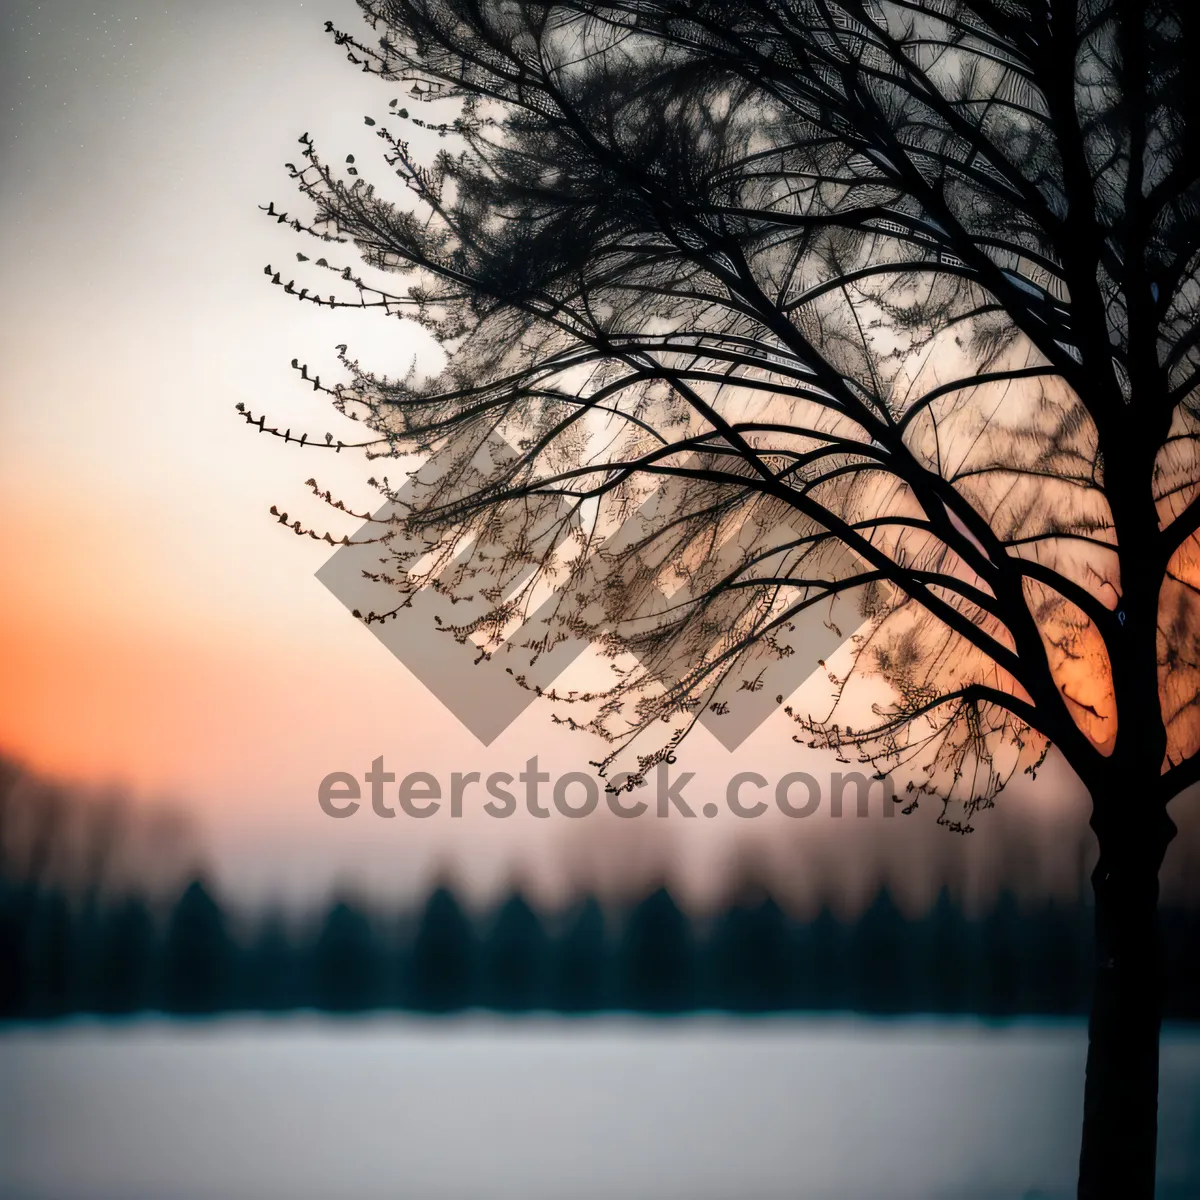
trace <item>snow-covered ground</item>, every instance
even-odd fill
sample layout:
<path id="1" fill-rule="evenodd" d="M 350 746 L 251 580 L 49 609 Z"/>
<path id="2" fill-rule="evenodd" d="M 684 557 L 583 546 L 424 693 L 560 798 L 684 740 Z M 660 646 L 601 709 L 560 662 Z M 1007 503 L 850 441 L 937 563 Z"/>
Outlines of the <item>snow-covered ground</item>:
<path id="1" fill-rule="evenodd" d="M 808 1020 L 531 1020 L 375 1018 L 343 1021 L 305 1018 L 199 1022 L 82 1023 L 0 1031 L 0 1195 L 9 1200 L 289 1200 L 402 1197 L 412 1200 L 946 1200 L 1021 1200 L 1073 1195 L 1085 1049 L 1085 1030 L 1075 1023 L 989 1027 L 972 1022 Z M 1163 1196 L 1200 1196 L 1200 1030 L 1171 1029 L 1164 1035 L 1160 1159 Z"/>

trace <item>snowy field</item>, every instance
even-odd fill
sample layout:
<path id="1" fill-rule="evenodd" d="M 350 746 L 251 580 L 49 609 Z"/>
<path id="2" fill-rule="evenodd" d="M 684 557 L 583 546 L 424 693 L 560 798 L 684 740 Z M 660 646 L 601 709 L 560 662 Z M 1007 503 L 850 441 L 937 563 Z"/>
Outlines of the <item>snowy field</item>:
<path id="1" fill-rule="evenodd" d="M 811 1020 L 501 1020 L 479 1017 L 437 1021 L 390 1017 L 340 1021 L 303 1017 L 197 1022 L 72 1023 L 55 1027 L 0 1029 L 0 1195 L 6 1200 L 375 1200 L 885 1200 L 1041 1200 L 1072 1195 L 1086 1046 L 1079 1024 L 988 1026 L 967 1022 Z M 1200 1030 L 1172 1029 L 1164 1036 L 1160 1173 L 1164 1198 L 1200 1197 Z"/>

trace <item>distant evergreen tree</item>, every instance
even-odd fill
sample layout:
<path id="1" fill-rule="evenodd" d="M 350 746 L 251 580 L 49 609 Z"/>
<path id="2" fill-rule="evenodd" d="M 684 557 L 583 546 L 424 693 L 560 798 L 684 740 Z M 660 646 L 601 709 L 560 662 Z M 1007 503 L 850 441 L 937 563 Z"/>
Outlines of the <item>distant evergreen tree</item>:
<path id="1" fill-rule="evenodd" d="M 983 1015 L 998 1017 L 1011 1017 L 1021 1010 L 1023 995 L 1022 915 L 1015 896 L 1009 888 L 1003 888 L 992 906 L 976 925 L 977 933 L 976 966 L 971 975 L 974 994 L 972 1008 Z"/>
<path id="2" fill-rule="evenodd" d="M 1163 933 L 1166 944 L 1166 1014 L 1175 1019 L 1200 1020 L 1200 913 L 1193 909 L 1169 908 L 1163 914 Z"/>
<path id="3" fill-rule="evenodd" d="M 801 928 L 798 939 L 797 984 L 797 1002 L 799 1007 L 813 1011 L 828 1011 L 848 1008 L 850 1003 L 846 975 L 847 934 L 845 928 L 827 905 L 822 905 L 815 917 Z"/>
<path id="4" fill-rule="evenodd" d="M 695 953 L 690 923 L 665 887 L 660 887 L 635 906 L 625 922 L 620 949 L 620 972 L 623 1006 L 642 1011 L 661 1013 L 686 1010 L 693 1005 L 695 997 Z"/>
<path id="5" fill-rule="evenodd" d="M 768 895 L 743 897 L 718 917 L 713 928 L 710 953 L 711 970 L 710 991 L 712 1000 L 718 1007 L 735 1012 L 779 1011 L 791 1007 L 795 1000 L 793 985 L 793 956 L 787 920 L 776 902 Z"/>
<path id="6" fill-rule="evenodd" d="M 968 938 L 965 920 L 961 909 L 954 901 L 948 888 L 943 885 L 924 923 L 923 969 L 920 973 L 918 1009 L 932 1013 L 953 1014 L 967 1011 Z"/>
<path id="7" fill-rule="evenodd" d="M 317 936 L 312 957 L 314 1000 L 318 1007 L 337 1012 L 357 1011 L 372 1007 L 378 1000 L 378 981 L 373 933 L 367 916 L 346 900 L 338 900 L 332 905 Z"/>
<path id="8" fill-rule="evenodd" d="M 1048 1015 L 1077 1015 L 1086 1011 L 1087 993 L 1087 936 L 1090 932 L 1090 914 L 1077 903 L 1067 904 L 1049 898 L 1022 922 L 1020 933 L 1027 957 L 1027 993 L 1022 1000 L 1022 1010 Z"/>
<path id="9" fill-rule="evenodd" d="M 410 1004 L 417 1009 L 434 1012 L 457 1011 L 478 1001 L 475 989 L 478 976 L 477 941 L 470 923 L 453 893 L 443 885 L 432 892 L 425 906 L 411 949 L 406 993 Z"/>
<path id="10" fill-rule="evenodd" d="M 221 908 L 200 879 L 188 885 L 170 915 L 164 949 L 163 982 L 163 1000 L 166 1011 L 192 1015 L 211 1013 L 227 1008 L 234 995 L 234 950 Z"/>
<path id="11" fill-rule="evenodd" d="M 39 896 L 33 909 L 32 934 L 31 1011 L 39 1017 L 57 1017 L 76 1010 L 76 986 L 78 979 L 74 914 L 67 898 L 59 889 L 48 889 Z"/>
<path id="12" fill-rule="evenodd" d="M 24 890 L 5 877 L 0 863 L 0 1019 L 16 1017 L 26 1011 L 28 1004 L 29 967 L 28 906 L 29 902 Z"/>
<path id="13" fill-rule="evenodd" d="M 596 1011 L 611 1005 L 610 977 L 612 968 L 606 932 L 605 913 L 595 896 L 587 896 L 565 914 L 560 934 L 555 941 L 551 964 L 550 998 L 555 1010 L 571 1013 Z"/>
<path id="14" fill-rule="evenodd" d="M 410 1005 L 410 987 L 411 955 L 421 914 L 406 906 L 399 911 L 381 914 L 374 924 L 375 949 L 378 975 L 377 983 L 381 1007 L 389 1009 L 403 1009 Z"/>
<path id="15" fill-rule="evenodd" d="M 488 1007 L 503 1011 L 524 1011 L 547 1006 L 548 940 L 540 918 L 522 894 L 516 892 L 507 897 L 494 914 L 482 946 L 482 1001 Z"/>
<path id="16" fill-rule="evenodd" d="M 271 912 L 262 920 L 250 945 L 244 955 L 242 976 L 245 1007 L 267 1012 L 278 1012 L 297 1007 L 310 998 L 305 991 L 301 965 L 301 953 L 280 913 Z"/>
<path id="17" fill-rule="evenodd" d="M 103 920 L 99 927 L 92 992 L 95 1011 L 108 1014 L 131 1014 L 145 1010 L 153 1004 L 153 975 L 158 953 L 157 934 L 152 913 L 143 897 L 133 895 L 103 910 Z"/>
<path id="18" fill-rule="evenodd" d="M 906 921 L 884 886 L 850 930 L 850 1003 L 855 1010 L 863 1013 L 892 1014 L 906 1011 L 910 1003 L 911 939 L 906 937 Z"/>
<path id="19" fill-rule="evenodd" d="M 97 888 L 86 889 L 82 903 L 76 907 L 73 918 L 73 944 L 71 949 L 72 999 L 72 1006 L 75 1011 L 99 1012 L 100 975 L 102 968 L 101 958 L 111 916 L 101 899 Z"/>

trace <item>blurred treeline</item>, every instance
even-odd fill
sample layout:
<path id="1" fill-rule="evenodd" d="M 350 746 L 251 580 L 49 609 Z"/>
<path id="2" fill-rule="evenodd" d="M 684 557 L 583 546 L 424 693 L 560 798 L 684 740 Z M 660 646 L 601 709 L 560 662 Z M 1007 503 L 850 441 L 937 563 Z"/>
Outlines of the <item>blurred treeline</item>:
<path id="1" fill-rule="evenodd" d="M 345 896 L 309 919 L 278 912 L 250 918 L 227 909 L 201 878 L 188 878 L 189 861 L 176 832 L 133 821 L 116 806 L 79 802 L 0 763 L 0 1018 L 37 1019 L 84 1012 L 115 1015 L 154 1011 L 182 1014 L 315 1009 L 341 1013 L 391 1008 L 440 1013 L 470 1008 L 578 1013 L 612 1010 L 667 1013 L 704 1009 L 748 1013 L 782 1011 L 853 1011 L 872 1014 L 969 1013 L 997 1017 L 1086 1013 L 1091 971 L 1091 912 L 1082 885 L 1074 898 L 1026 896 L 1002 888 L 988 907 L 968 911 L 948 883 L 926 913 L 906 917 L 883 886 L 864 910 L 845 918 L 827 901 L 803 916 L 786 912 L 749 873 L 731 889 L 727 903 L 704 917 L 683 911 L 664 886 L 618 903 L 585 896 L 556 912 L 540 912 L 517 891 L 483 911 L 463 905 L 450 886 L 438 886 L 419 904 L 397 913 Z M 1169 1016 L 1200 1020 L 1200 908 L 1177 900 L 1163 911 L 1169 966 Z"/>

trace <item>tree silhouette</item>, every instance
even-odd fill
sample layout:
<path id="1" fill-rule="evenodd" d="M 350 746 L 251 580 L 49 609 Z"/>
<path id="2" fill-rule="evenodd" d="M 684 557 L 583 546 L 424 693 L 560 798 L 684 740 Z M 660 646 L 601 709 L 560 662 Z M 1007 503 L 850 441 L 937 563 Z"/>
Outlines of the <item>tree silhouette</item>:
<path id="1" fill-rule="evenodd" d="M 163 955 L 163 1000 L 166 1011 L 186 1015 L 212 1014 L 228 1007 L 232 999 L 231 972 L 234 962 L 234 948 L 221 907 L 203 881 L 197 879 L 189 883 L 170 913 Z"/>
<path id="2" fill-rule="evenodd" d="M 556 939 L 553 960 L 551 989 L 552 1005 L 559 1011 L 574 1013 L 594 1011 L 608 1007 L 611 1001 L 608 985 L 610 960 L 604 911 L 596 897 L 589 895 L 579 900 L 563 917 L 563 926 Z"/>
<path id="3" fill-rule="evenodd" d="M 946 885 L 940 889 L 925 923 L 926 941 L 920 992 L 931 1011 L 943 1013 L 959 1013 L 967 1011 L 967 933 L 960 908 L 956 905 Z"/>
<path id="4" fill-rule="evenodd" d="M 309 989 L 304 984 L 311 982 L 302 978 L 300 953 L 283 914 L 270 909 L 259 922 L 253 938 L 243 954 L 242 986 L 247 1007 L 273 1013 L 295 1008 L 306 1001 L 316 1002 L 317 981 L 312 979 Z"/>
<path id="5" fill-rule="evenodd" d="M 367 916 L 346 900 L 337 900 L 331 907 L 318 934 L 313 952 L 314 1000 L 319 1007 L 342 1012 L 367 1009 L 378 1003 L 380 996 L 380 982 L 374 935 Z"/>
<path id="6" fill-rule="evenodd" d="M 51 890 L 39 897 L 34 912 L 32 927 L 36 956 L 31 977 L 36 981 L 30 1005 L 38 1016 L 62 1016 L 73 1009 L 77 982 L 74 914 L 68 897 L 61 890 Z"/>
<path id="7" fill-rule="evenodd" d="M 154 997 L 153 967 L 158 949 L 154 917 L 143 896 L 131 895 L 124 898 L 107 912 L 99 933 L 93 1003 L 97 1011 L 113 1015 L 137 1013 L 150 1007 Z"/>
<path id="8" fill-rule="evenodd" d="M 848 953 L 846 930 L 826 903 L 822 903 L 814 917 L 804 930 L 799 944 L 798 987 L 799 1004 L 802 1008 L 824 1011 L 843 1009 L 850 1007 L 843 983 L 847 973 L 846 964 Z"/>
<path id="9" fill-rule="evenodd" d="M 469 920 L 452 891 L 445 885 L 432 891 L 425 905 L 411 948 L 406 994 L 410 1004 L 419 1009 L 434 1012 L 451 1012 L 467 1007 L 475 1001 L 475 989 L 478 972 L 478 949 L 476 936 Z"/>
<path id="10" fill-rule="evenodd" d="M 1031 973 L 1037 981 L 1044 1012 L 1055 1015 L 1070 1015 L 1085 1010 L 1085 947 L 1080 944 L 1079 932 L 1085 928 L 1078 904 L 1069 906 L 1051 899 L 1043 904 L 1038 912 L 1027 917 L 1028 937 L 1032 943 L 1030 950 L 1032 961 Z"/>
<path id="11" fill-rule="evenodd" d="M 1023 973 L 1020 914 L 1016 899 L 1011 890 L 1006 887 L 1001 889 L 995 903 L 981 920 L 978 942 L 982 962 L 972 974 L 973 979 L 981 985 L 981 1001 L 972 1007 L 992 1017 L 1010 1017 L 1023 1009 L 1022 1002 Z"/>
<path id="12" fill-rule="evenodd" d="M 567 0 L 362 0 L 370 38 L 328 28 L 358 68 L 408 85 L 430 120 L 393 105 L 374 125 L 388 169 L 408 190 L 394 199 L 320 157 L 307 134 L 292 176 L 316 211 L 306 222 L 269 208 L 276 219 L 357 251 L 363 262 L 316 260 L 345 279 L 341 299 L 270 278 L 306 303 L 354 305 L 420 321 L 447 353 L 432 378 L 378 376 L 340 351 L 350 382 L 323 389 L 366 428 L 370 454 L 429 453 L 432 466 L 403 487 L 381 479 L 376 545 L 392 601 L 363 620 L 396 620 L 413 592 L 432 583 L 468 603 L 451 635 L 512 653 L 513 673 L 561 703 L 559 718 L 612 739 L 611 771 L 631 745 L 641 772 L 662 761 L 696 721 L 726 715 L 798 655 L 808 670 L 815 619 L 852 639 L 830 674 L 830 708 L 789 709 L 803 738 L 912 775 L 911 799 L 938 797 L 947 823 L 964 828 L 1017 770 L 1035 770 L 1053 743 L 1090 791 L 1100 855 L 1094 878 L 1097 951 L 1085 1104 L 1080 1195 L 1151 1196 L 1163 960 L 1156 922 L 1159 867 L 1174 828 L 1166 804 L 1200 776 L 1200 539 L 1198 236 L 1200 82 L 1190 60 L 1200 46 L 1200 11 L 1188 0 Z M 539 685 L 524 666 L 569 636 L 608 652 L 610 677 L 569 694 Z M 421 163 L 403 126 L 446 138 L 441 154 Z M 543 629 L 504 640 L 535 608 Z"/>
<path id="13" fill-rule="evenodd" d="M 887 889 L 883 886 L 858 922 L 853 946 L 854 960 L 854 1007 L 860 1011 L 893 1014 L 906 1011 L 910 1005 L 907 974 L 908 960 L 903 942 L 904 918 Z"/>
<path id="14" fill-rule="evenodd" d="M 756 895 L 748 888 L 743 888 L 730 907 L 720 915 L 713 936 L 714 945 L 712 951 L 714 1000 L 721 1007 L 740 1012 L 756 1012 L 786 1009 L 793 1003 L 791 958 L 793 949 L 785 916 L 773 898 L 765 894 Z"/>
<path id="15" fill-rule="evenodd" d="M 634 906 L 625 921 L 618 953 L 621 1000 L 630 1009 L 655 1013 L 673 1013 L 687 1010 L 694 1005 L 696 977 L 695 949 L 688 919 L 677 905 L 666 887 L 658 887 Z"/>
<path id="16" fill-rule="evenodd" d="M 486 1006 L 503 1011 L 528 1011 L 546 1006 L 546 979 L 548 952 L 548 941 L 539 916 L 519 890 L 506 897 L 493 916 L 482 944 L 483 995 Z"/>

